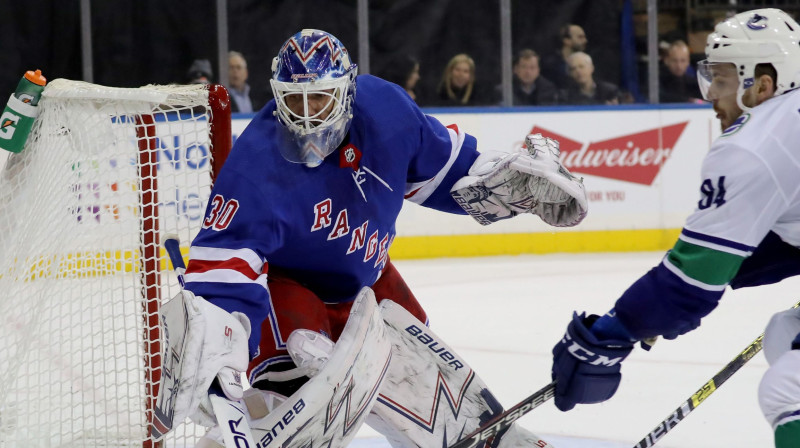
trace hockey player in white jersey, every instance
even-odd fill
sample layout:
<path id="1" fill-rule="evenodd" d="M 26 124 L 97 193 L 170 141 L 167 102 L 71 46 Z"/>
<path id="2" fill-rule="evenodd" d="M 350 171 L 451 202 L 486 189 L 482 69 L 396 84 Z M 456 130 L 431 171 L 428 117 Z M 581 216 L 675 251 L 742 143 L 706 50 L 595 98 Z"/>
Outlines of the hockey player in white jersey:
<path id="1" fill-rule="evenodd" d="M 703 161 L 698 206 L 688 219 L 677 242 L 658 265 L 630 286 L 616 302 L 611 311 L 601 317 L 575 313 L 564 337 L 554 348 L 553 378 L 557 381 L 555 403 L 564 412 L 581 403 L 596 403 L 609 399 L 616 391 L 621 378 L 621 363 L 639 341 L 658 336 L 671 339 L 699 327 L 701 319 L 715 308 L 728 284 L 733 288 L 770 284 L 800 273 L 800 81 L 800 25 L 784 12 L 773 8 L 743 12 L 718 24 L 707 40 L 706 59 L 698 64 L 698 80 L 705 99 L 711 102 L 724 130 Z M 791 349 L 786 358 L 774 363 L 762 387 L 761 401 L 765 414 L 776 429 L 776 444 L 781 448 L 790 446 L 786 440 L 800 440 L 800 393 L 799 352 Z M 800 326 L 782 348 L 787 352 Z"/>

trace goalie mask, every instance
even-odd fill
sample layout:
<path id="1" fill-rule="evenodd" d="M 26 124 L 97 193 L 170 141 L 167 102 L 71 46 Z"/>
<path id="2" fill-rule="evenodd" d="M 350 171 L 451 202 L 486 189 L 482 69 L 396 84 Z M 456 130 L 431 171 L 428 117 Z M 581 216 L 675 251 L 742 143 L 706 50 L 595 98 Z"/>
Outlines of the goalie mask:
<path id="1" fill-rule="evenodd" d="M 708 37 L 705 51 L 707 59 L 698 63 L 697 73 L 700 90 L 707 101 L 727 95 L 736 95 L 736 103 L 743 112 L 750 109 L 742 103 L 742 97 L 747 89 L 755 84 L 755 69 L 758 64 L 772 64 L 777 73 L 775 96 L 800 87 L 800 25 L 784 12 L 778 9 L 759 9 L 740 13 L 718 24 Z"/>
<path id="2" fill-rule="evenodd" d="M 340 145 L 349 129 L 352 118 L 352 105 L 355 95 L 357 66 L 350 61 L 349 53 L 337 38 L 324 31 L 309 29 L 304 29 L 287 40 L 273 61 L 271 86 L 276 102 L 275 114 L 280 124 L 279 128 L 285 137 L 279 146 L 281 153 L 286 160 L 311 166 L 317 166 Z"/>

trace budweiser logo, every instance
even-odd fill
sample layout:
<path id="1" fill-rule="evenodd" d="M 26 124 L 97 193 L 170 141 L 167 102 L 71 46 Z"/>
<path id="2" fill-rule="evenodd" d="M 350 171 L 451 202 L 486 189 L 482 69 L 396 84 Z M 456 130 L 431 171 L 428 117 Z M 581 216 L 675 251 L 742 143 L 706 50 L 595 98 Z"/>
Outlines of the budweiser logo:
<path id="1" fill-rule="evenodd" d="M 560 144 L 562 164 L 573 173 L 580 173 L 636 183 L 650 186 L 663 165 L 670 156 L 675 144 L 687 125 L 687 121 L 681 123 L 596 142 L 582 143 L 537 126 L 532 129 L 530 133 L 540 133 L 544 136 L 556 139 Z"/>

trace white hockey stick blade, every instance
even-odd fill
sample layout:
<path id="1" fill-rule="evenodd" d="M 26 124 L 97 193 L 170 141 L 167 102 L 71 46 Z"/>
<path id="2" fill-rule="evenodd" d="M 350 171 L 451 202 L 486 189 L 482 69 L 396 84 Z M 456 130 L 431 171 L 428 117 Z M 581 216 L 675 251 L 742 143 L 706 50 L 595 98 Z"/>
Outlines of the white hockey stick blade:
<path id="1" fill-rule="evenodd" d="M 232 401 L 213 391 L 209 396 L 213 409 L 215 415 L 219 424 L 224 443 L 226 448 L 256 448 L 256 444 L 253 437 L 242 403 L 238 401 Z"/>

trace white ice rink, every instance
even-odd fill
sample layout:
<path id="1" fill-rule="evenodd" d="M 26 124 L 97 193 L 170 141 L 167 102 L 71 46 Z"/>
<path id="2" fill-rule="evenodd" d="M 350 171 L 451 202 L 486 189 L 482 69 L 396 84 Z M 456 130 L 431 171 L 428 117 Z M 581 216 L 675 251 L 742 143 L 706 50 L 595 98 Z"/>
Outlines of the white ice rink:
<path id="1" fill-rule="evenodd" d="M 486 382 L 504 406 L 509 407 L 550 382 L 551 348 L 561 337 L 574 309 L 604 313 L 630 284 L 662 259 L 663 252 L 624 254 L 557 255 L 400 261 L 394 262 L 430 316 L 431 328 L 460 354 Z M 776 285 L 727 292 L 718 308 L 704 320 L 700 328 L 673 341 L 659 341 L 649 353 L 637 348 L 623 364 L 623 381 L 616 395 L 608 403 L 580 406 L 566 414 L 557 410 L 551 400 L 520 419 L 520 423 L 559 448 L 631 448 L 760 334 L 771 315 L 800 301 L 800 279 L 790 279 Z M 760 352 L 657 444 L 665 448 L 707 448 L 772 447 L 772 432 L 759 411 L 756 390 L 767 363 Z M 389 447 L 378 434 L 367 428 L 351 446 L 361 448 Z"/>

